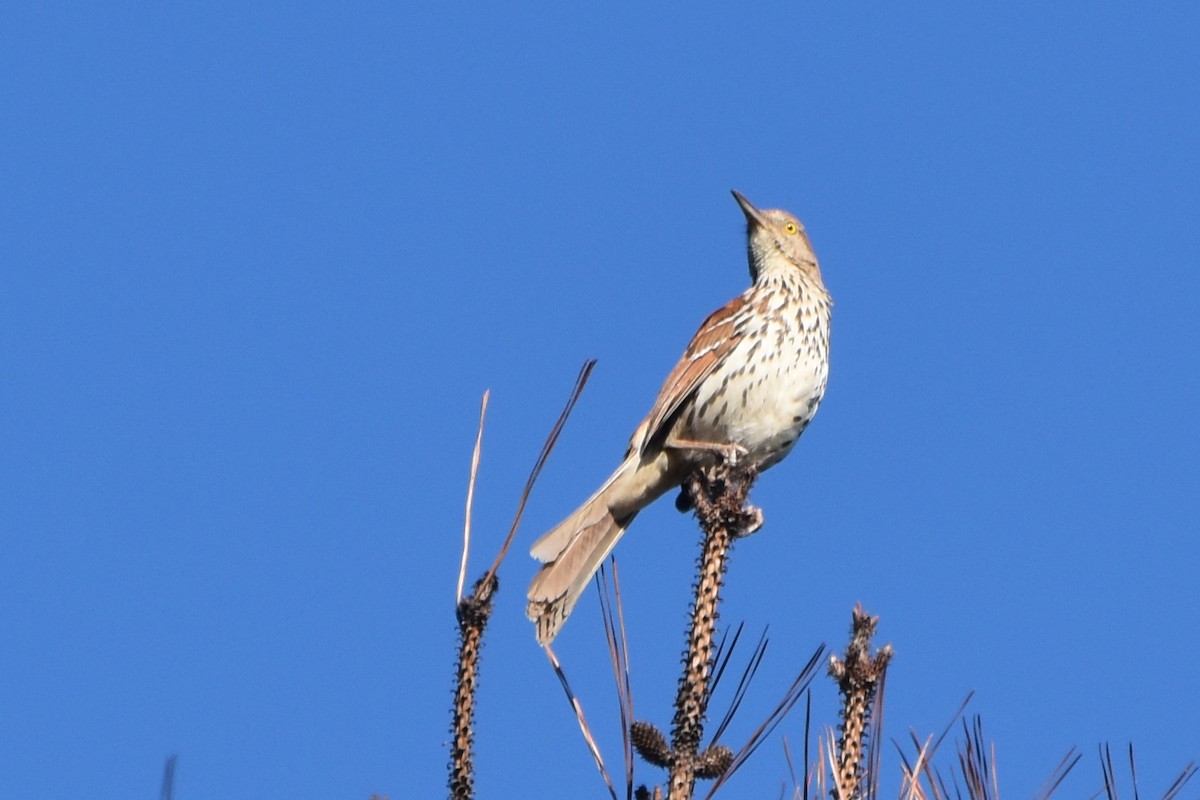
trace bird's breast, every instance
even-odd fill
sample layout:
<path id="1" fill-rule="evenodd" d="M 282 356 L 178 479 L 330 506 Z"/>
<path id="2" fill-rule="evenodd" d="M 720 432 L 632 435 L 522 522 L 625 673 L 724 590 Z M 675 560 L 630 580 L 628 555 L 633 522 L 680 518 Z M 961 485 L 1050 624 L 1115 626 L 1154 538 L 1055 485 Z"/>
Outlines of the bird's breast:
<path id="1" fill-rule="evenodd" d="M 724 369 L 718 369 L 698 387 L 689 418 L 692 430 L 686 435 L 695 440 L 739 444 L 762 469 L 771 466 L 789 452 L 815 413 L 825 391 L 828 373 L 827 345 L 815 333 L 794 325 L 768 325 L 757 335 L 744 338 L 724 361 Z"/>

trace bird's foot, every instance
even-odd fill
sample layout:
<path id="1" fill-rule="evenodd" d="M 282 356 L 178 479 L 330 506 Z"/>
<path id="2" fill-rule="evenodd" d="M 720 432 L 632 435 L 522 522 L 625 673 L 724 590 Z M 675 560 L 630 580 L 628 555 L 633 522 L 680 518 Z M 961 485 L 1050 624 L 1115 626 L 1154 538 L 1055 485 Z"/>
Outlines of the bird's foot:
<path id="1" fill-rule="evenodd" d="M 687 513 L 695 510 L 696 505 L 692 495 L 686 486 L 681 488 L 675 499 L 674 503 L 676 510 L 680 513 Z M 752 524 L 745 530 L 744 535 L 748 535 L 757 531 L 763 525 L 763 519 L 761 510 L 756 507 L 751 506 L 747 506 L 745 510 L 753 519 Z"/>
<path id="2" fill-rule="evenodd" d="M 761 509 L 747 502 L 749 490 L 758 472 L 751 463 L 743 467 L 734 467 L 725 461 L 696 468 L 684 482 L 675 501 L 676 508 L 681 512 L 695 511 L 703 525 L 718 524 L 725 528 L 733 538 L 742 538 L 757 532 L 764 525 L 764 517 Z"/>
<path id="3" fill-rule="evenodd" d="M 764 516 L 762 510 L 755 506 L 747 505 L 742 508 L 741 512 L 742 516 L 736 534 L 738 538 L 745 538 L 755 533 L 762 528 L 764 521 Z"/>
<path id="4" fill-rule="evenodd" d="M 737 467 L 741 459 L 747 455 L 749 451 L 746 447 L 733 443 L 718 446 L 717 451 L 726 464 L 731 468 Z"/>
<path id="5" fill-rule="evenodd" d="M 721 461 L 730 468 L 736 467 L 741 460 L 749 453 L 748 449 L 740 444 L 711 442 L 683 439 L 671 437 L 663 444 L 667 447 L 678 450 L 694 451 L 702 453 L 708 453 L 718 456 Z"/>

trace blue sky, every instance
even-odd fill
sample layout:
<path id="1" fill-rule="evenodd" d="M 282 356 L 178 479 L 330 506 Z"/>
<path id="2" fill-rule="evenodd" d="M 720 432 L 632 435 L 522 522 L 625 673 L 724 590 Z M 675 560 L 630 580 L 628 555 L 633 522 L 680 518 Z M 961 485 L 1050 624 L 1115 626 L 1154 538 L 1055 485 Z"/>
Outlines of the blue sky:
<path id="1" fill-rule="evenodd" d="M 724 620 L 771 631 L 768 657 L 729 741 L 743 740 L 820 642 L 841 648 L 856 600 L 881 617 L 880 640 L 894 643 L 885 736 L 939 731 L 969 691 L 996 745 L 1003 793 L 1029 796 L 1072 744 L 1086 756 L 1062 793 L 1088 797 L 1101 783 L 1095 745 L 1135 743 L 1144 792 L 1158 793 L 1200 749 L 1196 731 L 1200 454 L 1200 234 L 1200 7 L 1179 3 L 514 3 L 494 4 L 10 4 L 0 11 L 0 549 L 0 796 L 151 797 L 168 754 L 178 753 L 177 798 L 438 796 L 444 788 L 454 631 L 453 603 L 467 472 L 481 392 L 493 391 L 478 488 L 474 578 L 501 543 L 528 472 L 584 358 L 600 359 L 591 383 L 531 499 L 488 634 L 479 707 L 479 797 L 505 797 L 534 786 L 605 795 L 522 609 L 530 543 L 604 479 L 697 324 L 747 284 L 741 215 L 728 190 L 804 219 L 835 301 L 831 383 L 820 413 L 790 458 L 762 478 L 754 492 L 768 525 L 735 551 Z M 620 547 L 639 717 L 667 725 L 697 533 L 666 502 L 644 513 Z M 594 596 L 588 593 L 556 646 L 611 761 L 618 759 L 616 719 Z M 776 739 L 729 785 L 729 796 L 776 796 L 787 767 Z M 817 723 L 833 724 L 833 684 L 817 680 Z M 889 758 L 885 797 L 899 780 Z M 798 742 L 799 716 L 781 729 Z"/>

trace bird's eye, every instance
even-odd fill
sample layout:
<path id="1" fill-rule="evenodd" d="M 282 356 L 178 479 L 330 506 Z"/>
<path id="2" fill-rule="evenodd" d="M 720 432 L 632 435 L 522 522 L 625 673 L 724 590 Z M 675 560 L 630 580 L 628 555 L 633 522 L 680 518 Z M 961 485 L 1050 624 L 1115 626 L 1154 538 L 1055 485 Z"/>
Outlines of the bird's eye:
<path id="1" fill-rule="evenodd" d="M 798 227 L 796 223 L 792 222 L 787 222 L 784 227 L 785 231 L 790 235 L 795 235 L 798 231 Z"/>

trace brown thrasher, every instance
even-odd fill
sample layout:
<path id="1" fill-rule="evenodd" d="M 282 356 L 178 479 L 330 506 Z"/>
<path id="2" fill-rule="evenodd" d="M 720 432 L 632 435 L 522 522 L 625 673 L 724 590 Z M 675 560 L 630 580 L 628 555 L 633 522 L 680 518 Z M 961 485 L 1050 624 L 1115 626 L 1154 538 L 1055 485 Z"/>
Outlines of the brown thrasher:
<path id="1" fill-rule="evenodd" d="M 732 461 L 746 459 L 761 472 L 786 457 L 816 412 L 827 385 L 831 299 L 823 284 L 817 261 L 802 224 L 792 215 L 782 210 L 759 210 L 736 190 L 733 194 L 747 218 L 748 259 L 753 285 L 705 320 L 661 389 L 651 411 L 632 436 L 624 461 L 589 500 L 534 544 L 530 554 L 544 563 L 529 587 L 527 612 L 542 646 L 553 640 L 589 581 L 639 511 L 670 490 L 680 486 L 692 470 L 721 458 Z"/>

